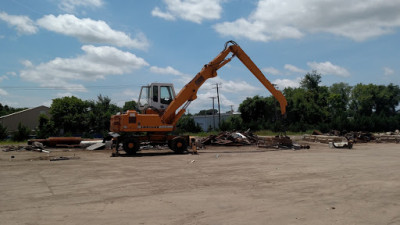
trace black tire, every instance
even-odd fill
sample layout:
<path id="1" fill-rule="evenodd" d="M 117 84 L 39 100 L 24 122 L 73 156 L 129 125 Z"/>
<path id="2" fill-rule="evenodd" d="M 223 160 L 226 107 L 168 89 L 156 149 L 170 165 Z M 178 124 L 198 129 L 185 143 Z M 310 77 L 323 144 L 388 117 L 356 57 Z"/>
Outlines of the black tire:
<path id="1" fill-rule="evenodd" d="M 136 154 L 136 153 L 140 148 L 140 143 L 138 139 L 137 138 L 129 137 L 131 138 L 126 138 L 123 142 L 123 150 L 127 153 L 125 154 L 131 155 Z"/>
<path id="2" fill-rule="evenodd" d="M 183 152 L 187 150 L 187 144 L 184 138 L 180 137 L 177 137 L 173 139 L 171 143 L 171 148 L 174 152 L 178 154 L 182 154 Z"/>
<path id="3" fill-rule="evenodd" d="M 172 150 L 173 149 L 172 146 L 172 140 L 168 140 L 167 144 L 170 149 Z"/>

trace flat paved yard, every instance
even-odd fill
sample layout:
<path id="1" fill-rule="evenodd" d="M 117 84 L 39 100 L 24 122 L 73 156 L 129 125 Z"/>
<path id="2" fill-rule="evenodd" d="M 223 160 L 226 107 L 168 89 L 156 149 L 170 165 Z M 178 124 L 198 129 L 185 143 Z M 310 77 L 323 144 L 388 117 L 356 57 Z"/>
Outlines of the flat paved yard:
<path id="1" fill-rule="evenodd" d="M 85 151 L 77 149 L 56 149 L 49 154 L 50 158 L 57 156 L 75 157 L 76 159 L 60 161 L 48 161 L 48 153 L 28 152 L 0 152 L 0 224 L 83 224 L 87 225 L 110 224 L 297 224 L 346 224 L 400 224 L 400 144 L 356 144 L 353 149 L 329 149 L 326 144 L 312 144 L 310 150 L 294 150 L 272 151 L 255 147 L 209 147 L 198 155 L 173 155 L 169 151 L 147 152 L 142 153 L 137 157 L 110 157 L 110 151 Z"/>

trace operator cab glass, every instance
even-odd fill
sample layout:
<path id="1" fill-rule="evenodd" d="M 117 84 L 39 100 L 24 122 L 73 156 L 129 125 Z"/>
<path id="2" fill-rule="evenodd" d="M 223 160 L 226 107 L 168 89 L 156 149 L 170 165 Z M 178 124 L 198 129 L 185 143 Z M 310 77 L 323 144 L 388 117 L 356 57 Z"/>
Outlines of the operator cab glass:
<path id="1" fill-rule="evenodd" d="M 172 101 L 174 96 L 173 96 L 172 92 L 173 94 L 172 86 L 161 86 L 160 91 L 160 102 L 163 104 L 169 105 Z"/>
<path id="2" fill-rule="evenodd" d="M 139 98 L 138 103 L 140 111 L 141 110 L 149 106 L 149 100 L 150 92 L 149 88 L 151 87 L 147 86 L 142 86 L 141 89 Z"/>
<path id="3" fill-rule="evenodd" d="M 168 106 L 174 99 L 175 98 L 175 94 L 173 84 L 167 83 L 153 83 L 148 86 L 142 86 L 141 91 L 139 98 L 139 110 L 143 110 L 150 107 L 151 108 L 159 110 L 165 110 Z"/>

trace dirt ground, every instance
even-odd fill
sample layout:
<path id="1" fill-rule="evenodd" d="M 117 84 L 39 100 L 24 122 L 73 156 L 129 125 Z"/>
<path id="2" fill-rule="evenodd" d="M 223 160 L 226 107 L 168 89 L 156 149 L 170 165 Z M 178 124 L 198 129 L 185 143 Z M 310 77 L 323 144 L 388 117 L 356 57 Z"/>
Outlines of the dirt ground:
<path id="1" fill-rule="evenodd" d="M 89 225 L 94 224 L 235 224 L 347 224 L 400 224 L 400 144 L 380 144 L 356 144 L 353 149 L 330 149 L 327 144 L 312 144 L 309 150 L 288 150 L 274 151 L 254 147 L 209 147 L 198 155 L 187 154 L 176 155 L 168 151 L 146 151 L 134 157 L 110 157 L 111 151 L 86 151 L 78 149 L 50 149 L 51 154 L 25 151 L 0 152 L 0 224 L 84 224 Z M 48 159 L 61 156 L 73 158 L 69 160 L 52 161 Z"/>

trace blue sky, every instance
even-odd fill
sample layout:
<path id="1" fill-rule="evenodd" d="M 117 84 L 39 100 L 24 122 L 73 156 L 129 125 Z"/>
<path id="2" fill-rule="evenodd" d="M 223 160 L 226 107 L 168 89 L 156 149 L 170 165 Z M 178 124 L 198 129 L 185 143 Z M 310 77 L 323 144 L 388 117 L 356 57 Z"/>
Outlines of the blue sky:
<path id="1" fill-rule="evenodd" d="M 359 83 L 390 84 L 400 85 L 400 45 L 400 0 L 381 1 L 375 0 L 290 0 L 286 1 L 266 0 L 161 0 L 157 1 L 93 0 L 5 0 L 0 2 L 0 103 L 16 107 L 33 107 L 41 105 L 50 105 L 54 98 L 73 95 L 83 99 L 94 99 L 100 94 L 110 97 L 114 103 L 122 106 L 125 101 L 137 100 L 141 86 L 154 82 L 172 82 L 178 92 L 201 68 L 218 54 L 227 40 L 235 40 L 265 74 L 267 78 L 281 89 L 285 87 L 297 87 L 305 73 L 315 70 L 322 74 L 322 84 L 327 85 L 343 82 L 353 85 Z M 228 111 L 232 105 L 235 110 L 244 99 L 255 95 L 268 96 L 268 92 L 238 60 L 234 60 L 218 71 L 218 77 L 207 81 L 198 94 L 198 99 L 189 106 L 189 112 L 195 112 L 213 107 L 211 97 L 216 96 L 215 83 L 221 84 L 221 111 Z"/>

